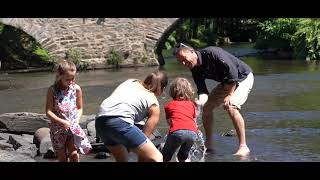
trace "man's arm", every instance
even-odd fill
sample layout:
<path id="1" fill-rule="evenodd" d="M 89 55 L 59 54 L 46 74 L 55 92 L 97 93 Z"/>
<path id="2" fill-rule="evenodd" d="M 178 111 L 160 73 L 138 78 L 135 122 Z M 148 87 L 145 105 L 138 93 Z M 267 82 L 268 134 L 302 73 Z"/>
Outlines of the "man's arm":
<path id="1" fill-rule="evenodd" d="M 224 99 L 224 109 L 227 110 L 231 107 L 230 98 L 234 92 L 236 88 L 237 84 L 237 82 L 233 82 L 231 83 L 225 84 L 223 87 L 226 92 L 227 90 L 227 95 Z"/>
<path id="2" fill-rule="evenodd" d="M 195 99 L 195 103 L 199 105 L 204 105 L 208 99 L 208 94 L 209 94 L 205 81 L 205 76 L 203 72 L 200 71 L 202 70 L 197 69 L 193 69 L 192 72 L 193 79 L 197 87 L 197 93 L 199 97 Z"/>
<path id="3" fill-rule="evenodd" d="M 223 86 L 225 91 L 227 91 L 227 94 L 231 96 L 235 90 L 237 85 L 237 82 L 232 82 L 230 83 L 224 84 L 224 86 Z"/>

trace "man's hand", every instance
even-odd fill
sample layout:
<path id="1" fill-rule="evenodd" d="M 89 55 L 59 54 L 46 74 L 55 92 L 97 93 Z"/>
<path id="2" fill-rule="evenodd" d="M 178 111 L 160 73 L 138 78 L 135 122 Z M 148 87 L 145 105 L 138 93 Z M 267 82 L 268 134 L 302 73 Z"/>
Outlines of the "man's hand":
<path id="1" fill-rule="evenodd" d="M 231 106 L 230 99 L 231 95 L 229 95 L 225 97 L 224 100 L 224 109 L 226 110 L 230 110 L 228 109 L 232 107 Z"/>
<path id="2" fill-rule="evenodd" d="M 199 98 L 195 98 L 195 103 L 200 106 L 202 106 L 206 103 L 208 99 L 208 95 L 206 94 L 201 94 L 200 93 Z"/>

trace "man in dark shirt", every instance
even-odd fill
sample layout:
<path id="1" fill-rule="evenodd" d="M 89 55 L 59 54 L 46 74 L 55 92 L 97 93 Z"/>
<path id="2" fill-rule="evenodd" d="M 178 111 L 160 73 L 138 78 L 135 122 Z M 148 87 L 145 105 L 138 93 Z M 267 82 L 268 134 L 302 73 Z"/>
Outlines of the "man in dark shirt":
<path id="1" fill-rule="evenodd" d="M 179 62 L 190 69 L 195 83 L 197 87 L 197 92 L 199 97 L 195 101 L 198 105 L 203 106 L 203 122 L 206 138 L 206 142 L 207 152 L 213 151 L 212 135 L 213 121 L 214 116 L 213 114 L 213 110 L 222 104 L 232 120 L 239 139 L 239 147 L 235 155 L 247 155 L 250 151 L 246 144 L 244 119 L 240 113 L 241 105 L 244 104 L 253 85 L 254 79 L 251 68 L 242 61 L 221 48 L 211 46 L 196 52 L 191 46 L 180 43 L 176 49 L 175 54 Z M 220 83 L 209 93 L 204 79 L 212 79 Z"/>

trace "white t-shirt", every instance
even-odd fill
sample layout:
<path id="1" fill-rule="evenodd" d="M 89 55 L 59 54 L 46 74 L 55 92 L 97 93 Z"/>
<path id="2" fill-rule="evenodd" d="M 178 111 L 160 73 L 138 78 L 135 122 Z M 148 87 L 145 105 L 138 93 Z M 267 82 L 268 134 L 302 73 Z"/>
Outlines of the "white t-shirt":
<path id="1" fill-rule="evenodd" d="M 96 117 L 103 116 L 116 116 L 127 122 L 131 124 L 140 123 L 148 116 L 148 112 L 151 106 L 154 105 L 159 106 L 159 103 L 155 95 L 151 92 L 147 90 L 135 79 L 129 79 L 119 85 L 114 91 L 108 98 L 104 100 L 100 106 L 99 111 Z"/>

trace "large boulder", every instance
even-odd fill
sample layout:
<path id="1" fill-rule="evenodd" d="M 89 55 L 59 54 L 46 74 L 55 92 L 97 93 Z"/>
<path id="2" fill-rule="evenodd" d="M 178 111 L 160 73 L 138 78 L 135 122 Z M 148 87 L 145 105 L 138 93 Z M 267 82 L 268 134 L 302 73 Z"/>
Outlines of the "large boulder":
<path id="1" fill-rule="evenodd" d="M 35 136 L 27 134 L 22 134 L 22 138 L 29 142 L 31 144 L 33 144 L 33 137 Z"/>
<path id="2" fill-rule="evenodd" d="M 31 143 L 26 140 L 20 135 L 11 134 L 9 137 L 8 143 L 12 144 L 14 149 L 16 150 L 22 146 L 29 146 Z"/>
<path id="3" fill-rule="evenodd" d="M 6 133 L 0 133 L 0 140 L 9 140 L 9 136 L 12 134 Z"/>
<path id="4" fill-rule="evenodd" d="M 43 156 L 44 159 L 56 159 L 57 157 L 56 153 L 54 152 L 53 147 L 50 147 L 47 151 Z"/>
<path id="5" fill-rule="evenodd" d="M 39 150 L 40 154 L 44 154 L 48 152 L 48 151 L 53 149 L 52 143 L 51 140 L 50 135 L 48 135 L 44 137 L 41 141 L 39 146 Z"/>
<path id="6" fill-rule="evenodd" d="M 95 121 L 92 121 L 88 123 L 86 129 L 87 127 L 88 133 L 89 136 L 96 137 L 96 134 Z"/>
<path id="7" fill-rule="evenodd" d="M 87 124 L 90 122 L 95 120 L 95 116 L 97 115 L 82 115 L 80 119 L 80 120 L 79 124 L 82 129 L 86 129 L 87 128 Z"/>
<path id="8" fill-rule="evenodd" d="M 29 156 L 22 154 L 17 153 L 14 151 L 9 151 L 1 150 L 0 148 L 0 162 L 35 162 L 37 161 Z"/>
<path id="9" fill-rule="evenodd" d="M 43 128 L 39 128 L 38 131 L 37 129 L 33 137 L 33 142 L 36 146 L 38 149 L 40 146 L 40 144 L 43 139 L 47 136 L 50 136 L 50 129 L 46 127 L 41 127 Z"/>
<path id="10" fill-rule="evenodd" d="M 8 143 L 7 144 L 7 140 L 0 140 L 0 149 L 5 150 L 14 150 L 13 147 L 13 145 Z"/>
<path id="11" fill-rule="evenodd" d="M 16 113 L 5 113 L 0 115 L 0 127 L 1 131 L 6 132 L 25 133 L 30 134 L 34 134 L 37 129 L 44 127 L 49 127 L 47 123 L 50 123 L 50 119 L 45 115 L 47 114 L 42 114 L 27 112 L 18 112 Z M 80 126 L 85 130 L 88 123 L 95 120 L 95 115 L 82 115 L 80 119 Z"/>
<path id="12" fill-rule="evenodd" d="M 16 152 L 21 154 L 29 156 L 33 158 L 37 155 L 37 150 L 38 150 L 34 144 L 29 144 L 29 145 L 18 147 L 20 148 L 16 149 Z"/>
<path id="13" fill-rule="evenodd" d="M 36 145 L 32 144 L 32 142 L 29 136 L 26 140 L 26 136 L 12 134 L 9 136 L 9 140 L 6 142 L 12 144 L 13 147 L 16 152 L 22 154 L 27 155 L 31 157 L 35 157 L 37 154 L 37 149 Z"/>
<path id="14" fill-rule="evenodd" d="M 0 127 L 1 129 L 5 129 L 10 132 L 23 133 L 34 134 L 36 130 L 42 127 L 48 127 L 48 124 L 50 121 L 46 116 L 45 114 L 32 113 L 26 112 L 19 112 L 15 113 L 5 113 L 0 115 Z"/>

